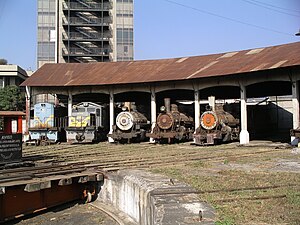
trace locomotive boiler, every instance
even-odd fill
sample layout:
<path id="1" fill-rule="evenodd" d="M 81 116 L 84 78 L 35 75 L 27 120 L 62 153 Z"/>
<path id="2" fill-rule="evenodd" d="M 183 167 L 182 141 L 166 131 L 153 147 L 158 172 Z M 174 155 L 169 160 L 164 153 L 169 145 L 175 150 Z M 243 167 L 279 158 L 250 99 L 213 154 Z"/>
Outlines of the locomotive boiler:
<path id="1" fill-rule="evenodd" d="M 200 126 L 196 130 L 194 135 L 195 145 L 211 145 L 223 143 L 233 141 L 239 139 L 240 125 L 239 119 L 235 118 L 231 113 L 225 111 L 222 104 L 217 104 L 215 110 L 213 109 L 214 107 L 208 105 L 205 112 L 201 114 L 200 121 Z"/>
<path id="2" fill-rule="evenodd" d="M 132 102 L 125 102 L 124 106 L 122 108 L 122 112 L 119 113 L 116 118 L 116 123 L 112 128 L 112 134 L 108 134 L 108 137 L 111 137 L 114 141 L 122 143 L 127 142 L 127 143 L 145 141 L 146 139 L 146 132 L 148 132 L 150 128 L 150 123 L 147 119 L 145 115 L 140 112 L 136 109 L 136 105 Z"/>
<path id="3" fill-rule="evenodd" d="M 192 139 L 194 130 L 194 122 L 193 118 L 183 113 L 179 112 L 177 104 L 170 104 L 170 98 L 164 98 L 164 106 L 161 106 L 159 115 L 158 115 L 155 126 L 152 131 L 145 136 L 152 138 L 157 142 L 161 142 L 162 143 L 167 141 L 169 143 L 176 141 L 187 141 Z"/>
<path id="4" fill-rule="evenodd" d="M 106 138 L 107 131 L 107 127 L 106 123 L 107 119 L 107 111 L 105 106 L 101 105 L 91 102 L 83 102 L 73 106 L 72 110 L 71 115 L 68 119 L 68 127 L 66 127 L 67 137 L 67 143 L 87 143 L 98 142 Z"/>
<path id="5" fill-rule="evenodd" d="M 65 119 L 67 115 L 67 109 L 61 106 L 57 106 L 51 103 L 38 103 L 34 105 L 34 118 L 30 125 L 29 130 L 30 140 L 27 142 L 35 141 L 35 145 L 47 145 L 51 143 L 61 142 L 66 140 L 66 134 L 64 129 L 65 125 Z"/>

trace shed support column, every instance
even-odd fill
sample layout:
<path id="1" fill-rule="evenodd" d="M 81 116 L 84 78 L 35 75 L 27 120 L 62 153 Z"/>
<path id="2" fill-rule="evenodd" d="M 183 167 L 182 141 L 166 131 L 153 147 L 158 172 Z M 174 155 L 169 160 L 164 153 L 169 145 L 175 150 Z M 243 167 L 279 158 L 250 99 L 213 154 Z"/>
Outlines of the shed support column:
<path id="1" fill-rule="evenodd" d="M 240 144 L 248 144 L 249 142 L 249 133 L 247 129 L 247 113 L 246 96 L 246 88 L 245 86 L 241 86 L 240 89 L 241 107 L 241 125 L 240 140 Z"/>
<path id="2" fill-rule="evenodd" d="M 299 86 L 297 81 L 292 83 L 292 96 L 293 114 L 293 129 L 295 129 L 299 127 Z M 291 136 L 291 144 L 293 145 L 297 145 L 299 141 L 298 139 L 293 136 Z"/>
<path id="3" fill-rule="evenodd" d="M 109 95 L 110 95 L 109 107 L 109 111 L 110 125 L 110 129 L 109 134 L 112 134 L 113 133 L 114 117 L 114 96 L 113 91 L 110 91 Z M 110 137 L 108 137 L 108 141 L 111 143 L 115 142 L 114 141 L 114 139 Z"/>
<path id="4" fill-rule="evenodd" d="M 69 118 L 72 114 L 72 107 L 73 101 L 72 94 L 70 91 L 68 94 L 68 116 Z"/>
<path id="5" fill-rule="evenodd" d="M 151 132 L 152 132 L 156 124 L 156 96 L 154 88 L 151 88 L 151 124 L 152 124 L 151 128 Z M 156 141 L 152 138 L 150 138 L 150 143 L 154 143 Z"/>
<path id="6" fill-rule="evenodd" d="M 29 135 L 30 119 L 30 109 L 31 107 L 30 102 L 31 100 L 30 87 L 27 86 L 25 87 L 26 91 L 26 100 L 25 104 L 26 110 L 26 122 L 24 135 L 23 140 L 25 143 L 28 139 L 29 141 Z"/>
<path id="7" fill-rule="evenodd" d="M 196 90 L 194 93 L 194 103 L 195 117 L 194 115 L 195 119 L 195 131 L 196 133 L 196 129 L 200 126 L 200 101 L 199 90 Z M 194 141 L 195 143 L 195 140 Z"/>

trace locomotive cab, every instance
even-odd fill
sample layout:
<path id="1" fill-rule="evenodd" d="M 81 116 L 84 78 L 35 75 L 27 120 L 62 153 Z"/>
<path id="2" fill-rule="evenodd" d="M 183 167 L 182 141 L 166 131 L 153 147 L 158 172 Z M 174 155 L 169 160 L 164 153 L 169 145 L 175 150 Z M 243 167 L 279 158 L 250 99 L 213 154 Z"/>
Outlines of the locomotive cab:
<path id="1" fill-rule="evenodd" d="M 67 133 L 67 141 L 70 143 L 79 143 L 96 142 L 104 139 L 105 135 L 105 125 L 104 127 L 105 119 L 105 110 L 104 106 L 100 105 L 90 102 L 83 102 L 73 106 L 72 110 L 71 115 L 68 119 L 69 124 L 66 129 Z"/>

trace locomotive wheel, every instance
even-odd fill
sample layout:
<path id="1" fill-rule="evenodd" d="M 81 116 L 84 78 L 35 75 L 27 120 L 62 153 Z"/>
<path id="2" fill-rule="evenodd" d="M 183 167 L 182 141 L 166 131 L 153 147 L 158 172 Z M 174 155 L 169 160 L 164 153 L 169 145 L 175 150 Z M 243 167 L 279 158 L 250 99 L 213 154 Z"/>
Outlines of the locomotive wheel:
<path id="1" fill-rule="evenodd" d="M 40 140 L 36 140 L 35 142 L 35 146 L 39 146 L 40 144 Z"/>
<path id="2" fill-rule="evenodd" d="M 187 138 L 185 136 L 186 128 L 184 126 L 180 126 L 178 132 L 178 140 L 180 141 Z"/>
<path id="3" fill-rule="evenodd" d="M 144 141 L 146 138 L 146 131 L 142 129 L 141 128 L 140 138 L 139 136 L 140 141 Z"/>
<path id="4" fill-rule="evenodd" d="M 41 146 L 45 146 L 50 145 L 50 142 L 47 140 L 41 140 L 40 143 Z"/>

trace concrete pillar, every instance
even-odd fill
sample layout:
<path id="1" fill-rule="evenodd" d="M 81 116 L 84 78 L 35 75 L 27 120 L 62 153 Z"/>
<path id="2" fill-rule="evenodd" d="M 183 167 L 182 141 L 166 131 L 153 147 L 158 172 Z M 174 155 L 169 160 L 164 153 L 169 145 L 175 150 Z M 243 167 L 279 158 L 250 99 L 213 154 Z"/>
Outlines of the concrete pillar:
<path id="1" fill-rule="evenodd" d="M 293 129 L 295 129 L 299 127 L 299 86 L 297 81 L 292 83 L 292 96 L 293 114 Z M 297 145 L 299 141 L 299 140 L 292 136 L 291 139 L 291 144 L 293 145 Z"/>
<path id="2" fill-rule="evenodd" d="M 72 109 L 73 105 L 73 100 L 72 93 L 70 90 L 68 93 L 68 126 L 72 125 L 71 124 Z"/>
<path id="3" fill-rule="evenodd" d="M 246 99 L 247 101 L 246 94 L 246 87 L 244 86 L 240 86 L 240 94 L 241 106 L 240 104 L 241 110 L 241 125 L 240 140 L 240 144 L 248 144 L 249 142 L 249 133 L 247 129 L 247 110 Z"/>
<path id="4" fill-rule="evenodd" d="M 110 129 L 109 134 L 112 134 L 113 132 L 113 127 L 115 119 L 114 116 L 114 95 L 112 89 L 109 94 L 109 112 L 110 124 L 109 122 L 110 126 Z M 111 144 L 112 143 L 114 142 L 113 138 L 109 137 L 108 140 Z"/>
<path id="5" fill-rule="evenodd" d="M 194 101 L 195 117 L 195 131 L 200 125 L 200 101 L 199 90 L 196 90 L 194 93 Z"/>
<path id="6" fill-rule="evenodd" d="M 193 133 L 196 133 L 196 129 L 200 126 L 200 103 L 199 90 L 195 90 L 194 95 L 194 107 L 195 115 L 194 113 L 195 127 L 195 132 Z M 194 137 L 194 140 L 193 138 L 194 143 L 196 142 Z"/>
<path id="7" fill-rule="evenodd" d="M 31 106 L 30 104 L 31 100 L 30 87 L 26 86 L 26 104 L 25 102 L 26 106 L 26 123 L 24 135 L 24 141 L 28 140 L 29 139 L 29 135 L 30 119 L 30 110 Z"/>
<path id="8" fill-rule="evenodd" d="M 156 96 L 155 89 L 153 88 L 151 88 L 151 125 L 152 123 L 151 131 L 151 133 L 154 128 L 156 124 L 157 113 L 156 110 Z M 155 142 L 153 138 L 150 138 L 150 142 L 153 143 Z"/>
<path id="9" fill-rule="evenodd" d="M 72 94 L 70 91 L 68 94 L 68 116 L 70 117 L 72 113 L 72 109 L 73 101 Z"/>

